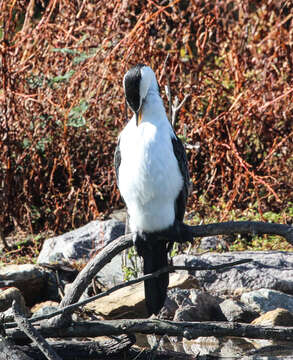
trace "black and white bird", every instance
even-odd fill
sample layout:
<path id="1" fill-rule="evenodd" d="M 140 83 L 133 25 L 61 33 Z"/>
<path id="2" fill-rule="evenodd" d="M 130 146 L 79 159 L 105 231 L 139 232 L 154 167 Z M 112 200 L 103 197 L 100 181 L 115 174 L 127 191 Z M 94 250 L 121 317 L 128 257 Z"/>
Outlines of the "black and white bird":
<path id="1" fill-rule="evenodd" d="M 154 72 L 149 66 L 138 64 L 127 72 L 124 77 L 123 84 L 127 103 L 134 113 L 134 115 L 120 134 L 115 154 L 115 168 L 119 190 L 126 204 L 129 216 L 130 229 L 135 235 L 134 240 L 138 255 L 143 257 L 144 264 L 144 274 L 152 273 L 168 265 L 168 250 L 177 237 L 182 235 L 180 227 L 183 221 L 188 193 L 189 181 L 188 167 L 185 150 L 181 141 L 176 135 L 167 117 Z M 145 293 L 146 305 L 149 315 L 157 314 L 164 305 L 169 281 L 169 274 L 165 273 L 156 278 L 145 281 Z"/>

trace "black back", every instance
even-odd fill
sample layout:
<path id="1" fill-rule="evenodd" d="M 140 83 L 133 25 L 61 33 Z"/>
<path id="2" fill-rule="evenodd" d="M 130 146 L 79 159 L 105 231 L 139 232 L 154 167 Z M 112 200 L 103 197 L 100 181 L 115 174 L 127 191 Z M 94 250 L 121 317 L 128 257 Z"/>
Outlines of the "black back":
<path id="1" fill-rule="evenodd" d="M 188 195 L 190 179 L 187 160 L 186 153 L 185 149 L 180 139 L 176 135 L 172 139 L 173 150 L 179 166 L 183 179 L 183 187 L 176 199 L 175 204 L 175 216 L 177 221 L 182 222 L 183 220 L 186 206 Z"/>

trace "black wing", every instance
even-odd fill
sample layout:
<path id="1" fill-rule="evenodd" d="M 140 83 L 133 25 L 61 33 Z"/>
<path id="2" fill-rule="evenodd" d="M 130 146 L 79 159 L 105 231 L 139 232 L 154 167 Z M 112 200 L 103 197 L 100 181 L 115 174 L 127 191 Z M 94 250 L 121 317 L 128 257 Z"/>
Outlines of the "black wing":
<path id="1" fill-rule="evenodd" d="M 183 187 L 178 196 L 175 202 L 175 215 L 176 219 L 182 222 L 184 217 L 185 210 L 188 196 L 190 179 L 186 154 L 185 149 L 180 139 L 175 135 L 175 137 L 172 137 L 172 142 L 174 154 L 177 159 L 180 170 L 183 177 Z"/>
<path id="2" fill-rule="evenodd" d="M 115 150 L 114 157 L 114 164 L 116 176 L 116 179 L 118 187 L 119 187 L 119 170 L 121 162 L 120 142 L 120 139 L 119 139 Z"/>

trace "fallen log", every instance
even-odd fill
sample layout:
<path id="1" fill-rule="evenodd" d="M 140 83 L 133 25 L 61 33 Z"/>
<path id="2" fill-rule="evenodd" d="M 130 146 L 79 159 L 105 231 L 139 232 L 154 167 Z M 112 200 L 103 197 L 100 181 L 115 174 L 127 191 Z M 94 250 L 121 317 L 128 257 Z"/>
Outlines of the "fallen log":
<path id="1" fill-rule="evenodd" d="M 50 347 L 64 360 L 68 360 L 77 359 L 81 360 L 100 359 L 123 359 L 129 349 L 135 342 L 135 337 L 133 336 L 121 335 L 105 341 L 63 341 L 49 342 Z M 29 357 L 29 359 L 42 360 L 46 360 L 46 358 L 37 346 L 34 345 L 16 346 L 19 349 Z"/>
<path id="2" fill-rule="evenodd" d="M 191 233 L 193 237 L 198 237 L 214 235 L 248 234 L 246 233 L 259 234 L 274 234 L 282 236 L 290 243 L 293 244 L 293 227 L 289 225 L 259 222 L 240 221 L 238 222 L 226 222 L 222 223 L 193 226 L 182 224 L 182 233 L 187 232 Z M 76 303 L 94 277 L 107 263 L 111 261 L 114 256 L 133 245 L 132 234 L 128 234 L 123 236 L 122 236 L 110 243 L 93 258 L 88 263 L 78 275 L 75 280 L 68 289 L 60 304 L 60 308 Z M 48 325 L 54 327 L 61 327 L 70 323 L 71 317 L 69 312 L 64 312 L 64 313 L 52 319 Z M 186 240 L 182 239 L 183 243 Z"/>
<path id="3" fill-rule="evenodd" d="M 0 360 L 32 360 L 34 359 L 30 357 L 21 349 L 23 348 L 19 346 L 15 346 L 11 340 L 5 338 L 5 337 L 1 335 L 0 338 Z"/>
<path id="4" fill-rule="evenodd" d="M 286 341 L 293 341 L 293 327 L 268 327 L 232 322 L 181 322 L 153 319 L 123 319 L 121 320 L 109 320 L 85 322 L 72 322 L 69 327 L 55 329 L 48 327 L 36 327 L 41 334 L 45 337 L 63 338 L 72 337 L 89 337 L 106 336 L 126 334 L 134 334 L 138 333 L 147 334 L 164 335 L 182 337 L 188 339 L 195 339 L 199 337 L 213 336 L 218 337 L 242 337 L 256 339 L 268 339 Z M 26 339 L 26 334 L 16 328 L 6 330 L 7 335 L 15 342 L 21 342 Z"/>
<path id="5" fill-rule="evenodd" d="M 20 330 L 24 332 L 31 340 L 35 342 L 40 351 L 44 354 L 45 358 L 49 360 L 62 360 L 55 351 L 54 351 L 43 337 L 28 320 L 27 318 L 22 315 L 20 306 L 14 299 L 12 303 L 12 308 L 14 316 L 14 318 Z"/>

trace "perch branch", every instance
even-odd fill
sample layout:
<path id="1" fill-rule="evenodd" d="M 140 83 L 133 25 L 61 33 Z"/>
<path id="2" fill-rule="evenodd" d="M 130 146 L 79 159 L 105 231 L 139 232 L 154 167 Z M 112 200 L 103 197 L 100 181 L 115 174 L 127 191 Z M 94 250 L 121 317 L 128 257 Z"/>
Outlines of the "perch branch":
<path id="1" fill-rule="evenodd" d="M 44 337 L 86 337 L 107 336 L 125 334 L 133 334 L 137 333 L 174 336 L 184 337 L 189 340 L 201 337 L 215 336 L 216 337 L 243 337 L 257 339 L 269 339 L 285 341 L 293 341 L 293 327 L 268 327 L 232 322 L 181 322 L 153 319 L 122 319 L 120 320 L 110 320 L 83 322 L 73 322 L 70 327 L 55 329 L 50 327 L 44 328 L 40 328 L 40 331 Z M 19 329 L 7 329 L 7 335 L 17 342 L 25 340 L 25 336 Z"/>
<path id="2" fill-rule="evenodd" d="M 293 227 L 289 225 L 273 223 L 258 222 L 248 221 L 237 221 L 235 222 L 227 222 L 211 224 L 203 225 L 191 226 L 184 224 L 182 225 L 186 230 L 191 232 L 194 237 L 202 237 L 216 235 L 246 234 L 249 233 L 254 235 L 258 234 L 259 235 L 267 234 L 272 235 L 278 235 L 284 237 L 287 241 L 289 243 L 293 245 Z"/>
<path id="3" fill-rule="evenodd" d="M 15 320 L 20 330 L 24 332 L 26 336 L 33 340 L 40 350 L 48 360 L 62 360 L 57 354 L 51 347 L 43 337 L 30 323 L 25 317 L 21 314 L 20 307 L 16 301 L 14 300 L 12 303 L 12 308 L 14 315 Z"/>
<path id="4" fill-rule="evenodd" d="M 179 270 L 191 271 L 212 270 L 218 270 L 245 263 L 251 262 L 253 259 L 243 259 L 236 261 L 223 264 L 215 265 L 188 266 L 174 266 L 170 265 L 163 268 L 153 273 L 148 274 L 140 277 L 117 285 L 108 290 L 101 293 L 67 306 L 49 314 L 44 315 L 27 320 L 31 323 L 35 323 L 43 320 L 47 320 L 58 315 L 68 313 L 66 314 L 71 314 L 74 310 L 91 302 L 101 298 L 109 295 L 114 292 L 123 288 L 128 287 L 143 281 L 160 276 L 162 274 L 168 272 L 173 272 Z M 12 328 L 16 326 L 16 323 L 7 323 L 4 328 Z"/>
<path id="5" fill-rule="evenodd" d="M 118 238 L 105 247 L 96 257 L 92 258 L 82 271 L 78 275 L 69 288 L 59 306 L 61 308 L 76 303 L 93 278 L 111 259 L 122 251 L 133 245 L 132 234 L 128 234 Z M 242 221 L 238 222 L 227 222 L 223 223 L 194 226 L 189 226 L 182 223 L 183 231 L 187 231 L 192 233 L 193 237 L 199 237 L 213 235 L 225 234 L 227 235 L 239 233 L 268 234 L 275 234 L 284 236 L 289 243 L 293 244 L 293 227 L 287 225 L 270 223 Z M 68 325 L 71 321 L 69 313 L 64 313 L 52 319 L 49 326 L 58 327 L 62 326 L 67 322 Z"/>

